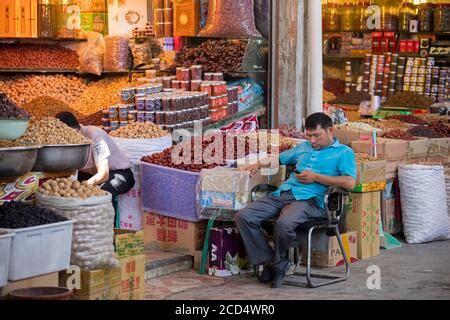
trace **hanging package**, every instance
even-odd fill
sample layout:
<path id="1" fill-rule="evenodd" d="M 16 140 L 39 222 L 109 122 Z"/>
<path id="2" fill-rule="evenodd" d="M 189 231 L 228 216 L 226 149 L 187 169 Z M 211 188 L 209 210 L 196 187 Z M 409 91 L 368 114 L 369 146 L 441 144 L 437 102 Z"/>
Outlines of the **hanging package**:
<path id="1" fill-rule="evenodd" d="M 129 51 L 129 47 L 128 43 L 129 39 L 127 35 L 123 36 L 109 36 L 105 37 L 105 44 L 104 67 L 104 71 L 126 71 L 128 67 Z"/>
<path id="2" fill-rule="evenodd" d="M 85 48 L 82 52 L 80 56 L 80 72 L 85 73 L 89 73 L 94 74 L 100 76 L 103 70 L 103 58 L 105 50 L 105 42 L 103 37 L 100 33 L 94 32 L 89 32 L 87 39 L 87 44 Z"/>
<path id="3" fill-rule="evenodd" d="M 65 198 L 44 195 L 38 192 L 36 195 L 37 205 L 54 211 L 59 215 L 76 221 L 73 227 L 72 241 L 71 264 L 79 266 L 82 270 L 110 269 L 117 268 L 120 266 L 114 251 L 114 233 L 113 229 L 115 212 L 111 202 L 111 195 L 103 196 L 91 197 L 87 199 Z"/>
<path id="4" fill-rule="evenodd" d="M 447 208 L 447 202 L 445 190 L 446 186 L 443 166 L 411 165 L 400 165 L 398 174 L 399 180 L 402 212 L 405 238 L 408 243 L 421 243 L 447 239 L 449 231 Z"/>
<path id="5" fill-rule="evenodd" d="M 200 31 L 199 36 L 208 37 L 261 37 L 260 32 L 256 29 L 254 13 L 254 0 L 210 0 L 209 2 L 207 23 L 204 29 Z"/>

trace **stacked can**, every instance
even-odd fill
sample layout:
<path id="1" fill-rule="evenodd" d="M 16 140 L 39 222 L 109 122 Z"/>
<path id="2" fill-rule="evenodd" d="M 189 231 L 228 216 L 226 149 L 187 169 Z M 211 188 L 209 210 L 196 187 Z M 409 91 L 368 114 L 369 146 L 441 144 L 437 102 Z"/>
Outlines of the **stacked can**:
<path id="1" fill-rule="evenodd" d="M 372 56 L 371 54 L 367 54 L 365 58 L 363 71 L 362 90 L 363 92 L 368 93 L 369 93 L 369 89 L 370 85 L 369 86 L 371 74 L 371 64 Z"/>
<path id="2" fill-rule="evenodd" d="M 345 91 L 346 93 L 350 93 L 351 91 L 353 77 L 352 79 L 352 62 L 350 61 L 346 61 L 345 64 Z"/>
<path id="3" fill-rule="evenodd" d="M 235 87 L 237 86 L 233 87 L 229 87 L 227 88 L 228 102 L 228 114 L 231 115 L 237 113 L 239 110 L 239 103 L 238 105 L 239 97 L 239 87 Z"/>

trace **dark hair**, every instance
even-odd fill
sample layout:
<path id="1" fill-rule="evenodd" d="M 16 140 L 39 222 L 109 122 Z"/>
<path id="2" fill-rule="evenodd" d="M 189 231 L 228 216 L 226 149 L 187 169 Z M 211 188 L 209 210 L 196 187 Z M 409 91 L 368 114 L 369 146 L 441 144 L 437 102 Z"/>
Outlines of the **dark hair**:
<path id="1" fill-rule="evenodd" d="M 332 127 L 333 127 L 333 122 L 331 118 L 327 115 L 324 113 L 316 113 L 311 115 L 306 119 L 305 124 L 305 129 L 310 130 L 314 130 L 318 128 L 319 126 L 323 129 L 327 130 Z"/>
<path id="2" fill-rule="evenodd" d="M 81 130 L 81 127 L 76 117 L 70 112 L 61 112 L 57 114 L 56 117 L 58 119 L 64 123 L 71 128 Z"/>

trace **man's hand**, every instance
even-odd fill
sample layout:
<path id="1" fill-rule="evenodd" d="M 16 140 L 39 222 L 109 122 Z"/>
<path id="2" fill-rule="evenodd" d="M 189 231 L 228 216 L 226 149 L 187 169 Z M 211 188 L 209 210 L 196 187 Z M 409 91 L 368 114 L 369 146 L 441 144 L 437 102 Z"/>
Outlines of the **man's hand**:
<path id="1" fill-rule="evenodd" d="M 313 172 L 308 170 L 304 170 L 301 174 L 296 174 L 297 179 L 304 184 L 312 184 L 316 182 L 317 175 Z"/>

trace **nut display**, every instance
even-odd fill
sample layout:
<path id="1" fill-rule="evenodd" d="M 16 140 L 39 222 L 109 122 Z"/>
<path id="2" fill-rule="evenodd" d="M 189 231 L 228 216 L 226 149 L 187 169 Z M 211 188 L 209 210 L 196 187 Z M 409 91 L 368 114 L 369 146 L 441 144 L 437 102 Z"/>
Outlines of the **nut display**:
<path id="1" fill-rule="evenodd" d="M 393 115 L 395 116 L 390 116 L 386 119 L 392 120 L 390 119 L 398 120 L 405 123 L 420 125 L 426 125 L 429 123 L 417 117 L 412 115 Z"/>
<path id="2" fill-rule="evenodd" d="M 110 135 L 117 138 L 134 139 L 149 139 L 160 138 L 169 134 L 168 132 L 153 124 L 148 122 L 135 122 L 135 123 L 127 125 L 129 126 L 122 127 L 117 130 L 110 133 Z"/>
<path id="3" fill-rule="evenodd" d="M 49 196 L 69 198 L 77 198 L 86 199 L 91 197 L 100 196 L 105 196 L 109 194 L 109 193 L 101 189 L 97 186 L 88 184 L 87 181 L 80 182 L 76 181 L 66 178 L 57 178 L 53 180 L 47 180 L 39 189 L 39 193 Z"/>
<path id="4" fill-rule="evenodd" d="M 191 48 L 184 47 L 177 55 L 173 67 L 174 71 L 178 67 L 189 67 L 193 65 L 202 65 L 203 72 L 224 72 L 237 71 L 241 65 L 245 54 L 247 43 L 246 41 L 234 41 L 232 42 L 224 40 L 209 40 L 197 47 Z"/>
<path id="5" fill-rule="evenodd" d="M 0 90 L 7 94 L 10 99 L 19 106 L 21 106 L 41 96 L 46 96 L 54 98 L 64 102 L 70 105 L 72 103 L 87 89 L 88 82 L 82 78 L 70 75 L 71 76 L 59 75 L 16 75 L 18 76 L 6 77 L 0 77 Z M 96 93 L 101 96 L 100 92 Z"/>
<path id="6" fill-rule="evenodd" d="M 450 128 L 447 124 L 440 122 L 436 122 L 431 124 L 430 123 L 429 128 L 430 128 L 437 132 L 440 136 L 445 137 L 450 137 Z"/>
<path id="7" fill-rule="evenodd" d="M 358 121 L 359 122 L 366 123 L 376 128 L 384 130 L 405 129 L 409 129 L 411 126 L 405 123 L 398 120 L 393 119 L 387 120 L 382 120 L 380 121 L 372 119 L 363 119 Z"/>
<path id="8" fill-rule="evenodd" d="M 117 104 L 118 96 L 122 88 L 131 86 L 126 77 L 118 76 L 120 77 L 108 77 L 95 82 L 90 83 L 84 92 L 74 101 L 70 104 L 71 108 L 83 115 L 89 115 L 105 109 L 109 106 Z"/>
<path id="9" fill-rule="evenodd" d="M 368 154 L 360 153 L 355 153 L 356 162 L 359 163 L 374 161 L 376 161 L 381 160 L 377 157 L 375 157 Z"/>
<path id="10" fill-rule="evenodd" d="M 368 131 L 373 132 L 374 130 L 378 131 L 382 131 L 380 129 L 376 128 L 375 128 L 369 124 L 360 122 L 347 122 L 349 123 L 339 124 L 334 127 L 337 129 L 341 129 L 351 131 Z"/>
<path id="11" fill-rule="evenodd" d="M 69 105 L 62 101 L 51 97 L 46 96 L 42 96 L 35 99 L 22 106 L 26 110 L 32 115 L 33 119 L 39 120 L 48 117 L 55 117 L 58 113 L 66 111 L 73 113 L 76 117 L 79 114 L 69 106 Z"/>
<path id="12" fill-rule="evenodd" d="M 324 90 L 323 95 L 323 100 L 326 102 L 330 102 L 335 100 L 336 98 L 336 97 L 333 93 L 326 90 Z"/>
<path id="13" fill-rule="evenodd" d="M 37 121 L 31 121 L 26 133 L 19 139 L 20 143 L 25 144 L 52 145 L 81 144 L 88 144 L 92 142 L 87 139 L 80 133 L 76 130 L 71 128 L 56 118 L 45 118 Z"/>
<path id="14" fill-rule="evenodd" d="M 323 83 L 324 89 L 325 90 L 334 94 L 335 96 L 340 95 L 345 93 L 345 81 L 343 80 L 330 78 L 326 78 Z"/>
<path id="15" fill-rule="evenodd" d="M 398 129 L 396 130 L 392 130 L 387 132 L 383 134 L 383 138 L 396 139 L 410 141 L 417 140 L 419 139 L 415 137 L 409 133 Z"/>
<path id="16" fill-rule="evenodd" d="M 59 215 L 48 209 L 33 205 L 20 202 L 10 201 L 12 202 L 5 202 L 0 208 L 0 228 L 15 229 L 32 227 L 65 221 L 69 220 L 68 219 Z"/>
<path id="17" fill-rule="evenodd" d="M 189 141 L 183 142 L 184 145 L 183 152 L 190 149 L 191 155 L 179 154 L 180 157 L 184 159 L 195 159 L 193 155 L 198 156 L 197 153 L 202 154 L 202 164 L 174 164 L 172 157 L 172 153 L 176 146 L 165 150 L 164 152 L 143 157 L 141 161 L 145 162 L 186 171 L 199 172 L 203 169 L 209 169 L 226 164 L 228 160 L 235 160 L 238 158 L 238 145 L 245 145 L 244 154 L 239 156 L 246 156 L 251 152 L 258 152 L 262 146 L 258 145 L 252 147 L 257 150 L 251 150 L 250 146 L 250 142 L 252 138 L 259 142 L 259 136 L 250 136 L 252 135 L 242 136 L 238 135 L 232 136 L 233 140 L 233 150 L 227 150 L 227 139 L 231 138 L 223 133 L 220 135 L 207 136 L 193 138 Z M 269 153 L 282 152 L 291 149 L 294 145 L 290 139 L 279 137 L 277 141 L 271 134 L 267 134 L 267 150 L 261 150 Z M 209 163 L 213 161 L 204 161 L 207 156 L 215 157 L 215 150 L 211 150 L 211 145 L 215 143 L 216 139 L 223 139 L 222 144 L 223 148 L 222 153 L 222 159 L 215 159 L 217 163 Z M 192 145 L 188 147 L 189 142 Z M 212 151 L 212 155 L 208 153 Z"/>
<path id="18" fill-rule="evenodd" d="M 363 101 L 368 101 L 372 100 L 370 94 L 364 92 L 352 91 L 349 93 L 345 93 L 337 94 L 335 99 L 331 102 L 334 103 L 349 104 L 358 105 Z"/>
<path id="19" fill-rule="evenodd" d="M 24 110 L 20 108 L 11 101 L 4 93 L 0 92 L 0 119 L 27 119 L 31 118 L 27 111 Z"/>
<path id="20" fill-rule="evenodd" d="M 433 104 L 433 102 L 430 98 L 411 92 L 401 92 L 403 93 L 398 93 L 389 97 L 385 103 L 386 106 L 396 107 L 411 108 L 427 108 Z"/>
<path id="21" fill-rule="evenodd" d="M 79 56 L 75 51 L 60 46 L 50 45 L 26 44 L 0 44 L 0 68 L 5 69 L 45 69 L 49 68 L 58 69 L 74 69 L 79 67 Z"/>
<path id="22" fill-rule="evenodd" d="M 416 126 L 408 130 L 408 134 L 409 133 L 414 136 L 420 137 L 433 138 L 440 138 L 444 137 L 442 136 L 438 133 L 432 129 L 426 126 L 418 125 L 420 126 Z"/>
<path id="23" fill-rule="evenodd" d="M 100 126 L 104 123 L 102 123 L 103 115 L 103 111 L 98 111 L 88 116 L 79 119 L 80 124 L 87 126 Z"/>

